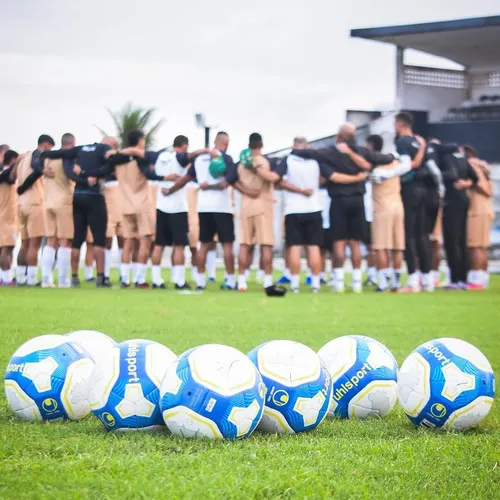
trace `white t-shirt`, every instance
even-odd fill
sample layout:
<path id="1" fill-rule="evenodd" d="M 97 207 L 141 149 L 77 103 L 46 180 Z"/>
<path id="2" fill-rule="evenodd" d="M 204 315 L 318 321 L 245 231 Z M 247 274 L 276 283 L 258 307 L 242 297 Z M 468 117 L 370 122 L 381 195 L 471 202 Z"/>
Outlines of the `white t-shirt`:
<path id="1" fill-rule="evenodd" d="M 373 205 L 372 190 L 372 186 L 371 181 L 367 181 L 365 187 L 366 187 L 366 191 L 364 196 L 365 218 L 367 222 L 372 222 L 373 220 Z"/>
<path id="2" fill-rule="evenodd" d="M 319 190 L 322 207 L 322 219 L 323 229 L 330 229 L 330 213 L 331 199 L 326 188 L 322 188 Z"/>
<path id="3" fill-rule="evenodd" d="M 198 213 L 233 213 L 232 205 L 229 190 L 227 188 L 222 190 L 205 190 L 199 189 L 197 200 L 197 209 Z M 211 158 L 210 154 L 202 154 L 196 158 L 189 170 L 188 174 L 194 176 L 198 185 L 206 182 L 210 185 L 218 184 L 224 178 L 215 178 L 210 174 L 209 169 Z M 234 169 L 234 165 L 231 158 L 225 154 L 226 165 L 228 169 Z M 231 161 L 231 165 L 227 164 Z"/>
<path id="4" fill-rule="evenodd" d="M 320 168 L 317 160 L 304 159 L 294 155 L 290 155 L 283 161 L 286 161 L 286 169 L 284 173 L 288 182 L 302 189 L 309 189 L 313 190 L 313 194 L 309 197 L 296 193 L 285 191 L 284 215 L 321 212 L 323 208 L 320 196 Z M 284 172 L 279 172 L 281 176 Z"/>
<path id="5" fill-rule="evenodd" d="M 166 196 L 161 193 L 161 188 L 169 188 L 176 183 L 172 181 L 160 181 L 159 184 L 156 204 L 156 208 L 162 212 L 167 213 L 178 213 L 187 212 L 187 204 L 185 187 L 170 195 Z M 186 173 L 186 169 L 180 164 L 176 152 L 166 151 L 160 154 L 155 164 L 155 171 L 157 175 L 165 176 L 173 174 L 182 176 Z"/>

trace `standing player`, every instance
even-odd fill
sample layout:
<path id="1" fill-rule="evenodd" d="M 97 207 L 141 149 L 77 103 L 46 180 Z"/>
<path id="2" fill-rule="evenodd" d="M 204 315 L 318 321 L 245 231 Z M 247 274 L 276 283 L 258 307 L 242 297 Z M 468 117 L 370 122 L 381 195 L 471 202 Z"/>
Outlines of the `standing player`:
<path id="1" fill-rule="evenodd" d="M 302 247 L 306 247 L 308 262 L 312 275 L 311 284 L 313 293 L 319 292 L 320 286 L 321 259 L 320 248 L 323 243 L 323 223 L 321 215 L 322 207 L 319 193 L 320 183 L 320 167 L 317 161 L 313 159 L 304 159 L 292 153 L 288 156 L 278 165 L 277 170 L 281 179 L 280 185 L 285 191 L 285 234 L 286 244 L 289 249 L 289 260 L 291 271 L 291 290 L 295 293 L 299 293 L 300 276 L 299 278 L 301 253 Z M 304 137 L 296 137 L 294 141 L 293 151 L 295 152 L 310 147 Z M 282 178 L 286 176 L 286 180 Z"/>
<path id="2" fill-rule="evenodd" d="M 17 203 L 16 189 L 14 185 L 13 174 L 14 166 L 19 156 L 17 152 L 8 149 L 3 155 L 0 173 L 0 264 L 1 268 L 0 283 L 3 286 L 10 286 L 14 285 L 12 266 L 13 252 L 17 238 L 16 201 Z"/>
<path id="3" fill-rule="evenodd" d="M 487 252 L 490 245 L 490 234 L 493 218 L 494 220 L 493 203 L 493 184 L 490 178 L 490 169 L 488 164 L 478 158 L 475 149 L 471 146 L 464 146 L 464 151 L 469 163 L 476 173 L 478 180 L 475 186 L 471 188 L 469 195 L 470 201 L 467 223 L 467 244 L 469 255 L 470 268 L 468 282 L 468 288 L 471 290 L 480 290 L 488 287 L 489 282 L 488 265 L 488 256 Z"/>
<path id="4" fill-rule="evenodd" d="M 197 289 L 202 290 L 206 287 L 205 269 L 208 250 L 216 234 L 223 247 L 224 259 L 227 275 L 227 281 L 220 288 L 225 289 L 236 290 L 236 285 L 234 271 L 234 255 L 233 251 L 234 235 L 234 224 L 231 199 L 228 186 L 235 181 L 236 169 L 232 158 L 226 153 L 229 143 L 229 135 L 224 132 L 218 132 L 215 141 L 215 150 L 210 154 L 204 154 L 197 157 L 185 175 L 170 188 L 162 188 L 162 195 L 170 196 L 190 182 L 196 180 L 199 185 L 197 208 L 199 216 L 200 236 L 200 247 L 197 253 L 198 273 Z M 211 159 L 217 154 L 217 158 Z"/>
<path id="5" fill-rule="evenodd" d="M 46 159 L 44 163 L 45 218 L 47 243 L 42 252 L 42 288 L 53 287 L 53 270 L 57 252 L 58 282 L 59 288 L 67 288 L 71 286 L 70 278 L 71 244 L 74 232 L 73 219 L 73 200 L 74 184 L 73 180 L 75 176 L 73 172 L 74 162 L 70 159 Z M 61 138 L 62 149 L 70 149 L 75 147 L 75 138 L 72 134 L 66 133 Z"/>
<path id="6" fill-rule="evenodd" d="M 41 177 L 44 173 L 43 154 L 49 152 L 55 145 L 54 140 L 49 135 L 41 135 L 38 140 L 38 146 L 36 150 L 23 156 L 17 166 L 17 173 L 19 201 L 18 201 L 21 236 L 26 253 L 27 275 L 27 286 L 38 286 L 38 254 L 45 231 L 44 187 Z"/>
<path id="7" fill-rule="evenodd" d="M 247 290 L 247 280 L 246 271 L 250 267 L 251 250 L 256 244 L 260 246 L 261 261 L 265 274 L 263 284 L 266 293 L 271 294 L 275 293 L 272 276 L 272 251 L 274 243 L 273 217 L 274 209 L 274 193 L 273 184 L 281 179 L 277 173 L 271 171 L 270 163 L 262 154 L 263 143 L 261 135 L 257 133 L 252 133 L 249 138 L 249 149 L 242 152 L 240 156 L 240 162 L 236 170 L 236 181 L 233 186 L 242 194 L 240 217 L 240 243 L 238 289 L 243 292 Z"/>
<path id="8" fill-rule="evenodd" d="M 152 257 L 153 288 L 166 288 L 161 275 L 161 260 L 165 246 L 173 246 L 172 263 L 172 274 L 174 285 L 176 290 L 191 289 L 185 280 L 185 247 L 189 244 L 188 235 L 189 230 L 188 221 L 188 210 L 185 189 L 181 189 L 170 196 L 158 195 L 156 203 L 156 237 Z M 179 135 L 174 139 L 172 152 L 168 151 L 162 152 L 156 161 L 155 168 L 156 174 L 166 179 L 159 184 L 159 189 L 169 189 L 184 175 L 186 166 L 197 156 L 209 152 L 205 149 L 188 153 L 189 142 L 187 136 Z"/>

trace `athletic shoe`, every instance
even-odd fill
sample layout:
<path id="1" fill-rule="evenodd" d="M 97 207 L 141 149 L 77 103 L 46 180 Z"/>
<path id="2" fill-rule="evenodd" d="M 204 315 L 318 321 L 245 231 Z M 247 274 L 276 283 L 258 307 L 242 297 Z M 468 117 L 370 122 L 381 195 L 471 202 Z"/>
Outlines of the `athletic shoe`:
<path id="1" fill-rule="evenodd" d="M 202 286 L 201 286 L 197 286 L 196 289 L 198 291 L 203 291 L 207 288 Z"/>
<path id="2" fill-rule="evenodd" d="M 33 284 L 26 284 L 26 286 L 30 288 L 34 288 L 41 287 L 41 282 L 37 282 Z"/>
<path id="3" fill-rule="evenodd" d="M 110 286 L 111 288 L 112 284 L 109 277 L 105 277 L 104 279 L 104 283 Z"/>
<path id="4" fill-rule="evenodd" d="M 55 288 L 55 284 L 51 282 L 42 282 L 41 286 L 43 289 L 54 288 Z"/>
<path id="5" fill-rule="evenodd" d="M 285 276 L 284 275 L 280 277 L 276 283 L 278 285 L 283 285 L 290 284 L 291 282 L 291 280 Z"/>
<path id="6" fill-rule="evenodd" d="M 422 286 L 422 292 L 429 293 L 431 293 L 435 291 L 435 288 L 433 284 L 428 285 Z"/>
<path id="7" fill-rule="evenodd" d="M 286 295 L 287 291 L 284 287 L 276 285 L 272 285 L 264 289 L 265 292 L 268 297 L 283 297 Z"/>
<path id="8" fill-rule="evenodd" d="M 131 287 L 131 285 L 132 284 L 128 283 L 122 281 L 120 285 L 120 288 L 123 289 L 127 289 Z"/>
<path id="9" fill-rule="evenodd" d="M 317 288 L 313 287 L 311 288 L 311 292 L 315 294 L 318 293 L 319 293 L 320 289 L 321 288 Z"/>
<path id="10" fill-rule="evenodd" d="M 96 280 L 93 276 L 92 278 L 85 278 L 85 281 L 91 283 L 89 282 L 94 282 Z"/>
<path id="11" fill-rule="evenodd" d="M 485 290 L 485 288 L 483 285 L 477 284 L 473 284 L 471 283 L 467 285 L 468 290 L 474 291 Z"/>
<path id="12" fill-rule="evenodd" d="M 343 285 L 339 286 L 335 285 L 333 288 L 333 292 L 338 294 L 342 294 L 345 293 L 345 286 Z"/>
<path id="13" fill-rule="evenodd" d="M 71 282 L 71 287 L 74 288 L 79 288 L 81 285 L 81 283 L 78 277 L 76 276 L 77 277 L 72 277 Z"/>
<path id="14" fill-rule="evenodd" d="M 394 293 L 399 293 L 400 291 L 400 287 L 391 287 L 391 292 Z"/>
<path id="15" fill-rule="evenodd" d="M 72 287 L 71 282 L 67 281 L 58 284 L 58 288 L 63 289 L 67 289 Z"/>
<path id="16" fill-rule="evenodd" d="M 112 287 L 111 283 L 103 281 L 96 280 L 96 288 L 112 288 Z"/>
<path id="17" fill-rule="evenodd" d="M 151 286 L 147 283 L 136 283 L 135 286 L 136 289 L 149 289 L 150 287 Z"/>
<path id="18" fill-rule="evenodd" d="M 360 283 L 358 284 L 354 284 L 352 285 L 352 289 L 353 293 L 359 294 L 362 293 L 362 284 Z"/>
<path id="19" fill-rule="evenodd" d="M 459 284 L 457 283 L 451 283 L 441 288 L 444 290 L 447 291 L 455 291 L 460 290 Z"/>
<path id="20" fill-rule="evenodd" d="M 208 278 L 208 283 L 215 283 L 216 281 L 217 280 L 213 277 L 209 277 L 211 278 Z"/>
<path id="21" fill-rule="evenodd" d="M 299 288 L 290 288 L 290 292 L 296 294 L 298 294 L 300 292 Z"/>
<path id="22" fill-rule="evenodd" d="M 16 286 L 16 282 L 17 281 L 13 280 L 10 282 L 2 283 L 1 287 L 14 287 Z"/>
<path id="23" fill-rule="evenodd" d="M 383 288 L 377 287 L 375 290 L 376 293 L 387 293 L 389 290 L 389 288 L 381 289 Z M 392 289 L 393 292 L 396 289 Z"/>
<path id="24" fill-rule="evenodd" d="M 306 277 L 305 281 L 305 285 L 307 286 L 311 286 L 312 284 L 312 278 L 313 277 L 309 276 L 307 277 Z"/>
<path id="25" fill-rule="evenodd" d="M 328 284 L 326 280 L 324 278 L 320 278 L 320 284 L 324 286 Z"/>
<path id="26" fill-rule="evenodd" d="M 182 285 L 175 284 L 175 289 L 178 290 L 192 290 L 192 287 L 186 282 Z"/>
<path id="27" fill-rule="evenodd" d="M 371 279 L 369 278 L 367 278 L 364 284 L 364 287 L 377 287 L 377 283 Z"/>
<path id="28" fill-rule="evenodd" d="M 408 286 L 404 287 L 399 289 L 399 293 L 420 293 L 421 291 L 421 290 L 420 286 L 416 287 Z"/>
<path id="29" fill-rule="evenodd" d="M 459 290 L 466 291 L 468 290 L 468 287 L 466 283 L 464 282 L 459 282 L 458 285 Z"/>
<path id="30" fill-rule="evenodd" d="M 224 283 L 220 285 L 220 289 L 223 290 L 229 290 L 234 291 L 236 290 L 236 286 L 232 287 L 227 284 L 227 282 L 224 282 Z"/>
<path id="31" fill-rule="evenodd" d="M 165 283 L 157 284 L 153 283 L 152 285 L 152 289 L 168 289 L 167 285 Z"/>

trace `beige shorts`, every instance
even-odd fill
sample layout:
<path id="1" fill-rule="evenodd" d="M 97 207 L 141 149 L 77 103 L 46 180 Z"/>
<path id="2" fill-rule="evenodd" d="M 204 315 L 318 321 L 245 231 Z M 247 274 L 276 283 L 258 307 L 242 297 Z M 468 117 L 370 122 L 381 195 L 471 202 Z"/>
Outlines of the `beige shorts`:
<path id="1" fill-rule="evenodd" d="M 153 203 L 153 206 L 157 207 L 156 206 L 157 197 L 159 185 L 156 183 L 151 183 L 153 184 L 149 184 L 149 188 L 151 196 L 151 199 Z"/>
<path id="2" fill-rule="evenodd" d="M 71 240 L 74 235 L 73 210 L 72 205 L 68 205 L 55 209 L 46 209 L 45 220 L 46 225 L 45 236 L 50 237 L 56 237 L 59 239 Z"/>
<path id="3" fill-rule="evenodd" d="M 443 238 L 442 229 L 442 208 L 440 208 L 437 216 L 435 225 L 433 231 L 430 235 L 430 240 L 433 241 L 438 242 L 442 242 Z"/>
<path id="4" fill-rule="evenodd" d="M 492 217 L 488 214 L 482 214 L 478 215 L 469 215 L 467 222 L 467 246 L 470 248 L 487 248 L 491 245 L 490 238 L 490 234 L 492 223 Z"/>
<path id="5" fill-rule="evenodd" d="M 395 209 L 382 212 L 374 212 L 372 226 L 372 248 L 375 250 L 392 250 L 403 251 L 405 248 L 404 211 L 402 207 L 396 207 Z"/>
<path id="6" fill-rule="evenodd" d="M 34 238 L 39 238 L 45 236 L 45 210 L 43 205 L 33 205 L 26 207 L 19 207 L 18 216 L 21 236 L 22 240 Z"/>
<path id="7" fill-rule="evenodd" d="M 19 233 L 16 221 L 2 221 L 0 218 L 0 248 L 7 247 L 15 247 Z"/>
<path id="8" fill-rule="evenodd" d="M 245 245 L 252 245 L 256 244 L 270 246 L 274 245 L 274 224 L 272 211 L 254 216 L 240 216 L 240 232 L 239 234 L 240 244 Z"/>
<path id="9" fill-rule="evenodd" d="M 189 233 L 188 235 L 189 239 L 189 248 L 196 248 L 199 241 L 199 219 L 197 209 L 197 188 L 187 188 L 188 219 Z"/>
<path id="10" fill-rule="evenodd" d="M 155 213 L 151 212 L 143 212 L 145 213 L 129 214 L 124 215 L 124 221 L 123 234 L 126 239 L 133 239 L 142 238 L 148 236 L 155 236 Z"/>

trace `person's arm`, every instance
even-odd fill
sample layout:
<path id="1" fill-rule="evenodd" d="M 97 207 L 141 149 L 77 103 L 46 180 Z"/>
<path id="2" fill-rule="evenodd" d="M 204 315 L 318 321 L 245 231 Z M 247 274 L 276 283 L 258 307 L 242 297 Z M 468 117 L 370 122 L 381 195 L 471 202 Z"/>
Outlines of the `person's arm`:
<path id="1" fill-rule="evenodd" d="M 63 158 L 73 159 L 77 157 L 79 149 L 79 147 L 74 148 L 55 150 L 51 150 L 43 151 L 40 156 L 41 161 L 48 159 L 65 159 Z"/>
<path id="2" fill-rule="evenodd" d="M 277 172 L 272 171 L 271 169 L 267 170 L 263 169 L 264 165 L 260 163 L 254 166 L 256 174 L 265 181 L 267 182 L 274 183 L 279 182 L 281 177 L 280 176 Z"/>
<path id="3" fill-rule="evenodd" d="M 106 162 L 103 166 L 91 169 L 87 169 L 79 174 L 84 177 L 95 177 L 100 178 L 105 177 L 113 173 L 114 169 L 119 165 L 129 163 L 133 158 L 127 155 L 119 154 L 114 154 L 108 158 Z"/>
<path id="4" fill-rule="evenodd" d="M 137 162 L 139 168 L 141 172 L 148 180 L 155 181 L 162 181 L 167 180 L 165 176 L 158 175 L 155 171 L 151 169 L 147 160 L 144 160 L 138 159 Z"/>
<path id="5" fill-rule="evenodd" d="M 483 167 L 479 166 L 475 169 L 477 172 L 478 180 L 474 188 L 477 192 L 490 199 L 493 195 L 492 184 L 487 175 Z"/>
<path id="6" fill-rule="evenodd" d="M 233 185 L 233 187 L 239 191 L 239 192 L 248 197 L 254 199 L 259 197 L 261 192 L 260 190 L 256 189 L 250 188 L 244 185 L 239 181 L 236 181 Z"/>
<path id="7" fill-rule="evenodd" d="M 25 159 L 26 155 L 26 154 L 22 153 L 24 154 L 19 155 L 10 174 L 10 183 L 13 184 L 16 182 L 17 178 L 17 173 L 19 164 Z"/>
<path id="8" fill-rule="evenodd" d="M 370 171 L 372 168 L 372 164 L 359 154 L 351 149 L 347 143 L 341 143 L 337 145 L 337 149 L 342 153 L 347 155 L 356 165 L 359 169 L 366 171 Z"/>
<path id="9" fill-rule="evenodd" d="M 147 153 L 145 150 L 137 147 L 129 147 L 118 150 L 118 154 L 119 154 L 127 156 L 134 156 L 140 158 L 146 158 Z"/>
<path id="10" fill-rule="evenodd" d="M 188 161 L 186 165 L 180 164 L 186 167 L 188 163 L 189 163 L 197 157 L 203 154 L 210 153 L 215 158 L 214 154 L 211 153 L 214 151 L 208 148 L 203 148 L 189 153 L 184 153 L 187 155 Z M 180 154 L 184 154 L 182 153 L 178 153 L 178 155 Z M 178 158 L 179 164 L 180 162 Z"/>
<path id="11" fill-rule="evenodd" d="M 400 157 L 399 163 L 395 166 L 380 166 L 375 168 L 372 173 L 370 177 L 373 182 L 377 184 L 380 184 L 386 181 L 395 177 L 400 177 L 406 174 L 412 170 L 411 162 L 411 158 L 406 155 Z"/>
<path id="12" fill-rule="evenodd" d="M 37 180 L 41 178 L 43 174 L 42 174 L 38 172 L 33 172 L 28 175 L 24 181 L 17 189 L 18 194 L 21 195 L 31 188 L 36 182 Z"/>
<path id="13" fill-rule="evenodd" d="M 313 190 L 309 189 L 302 189 L 296 186 L 288 181 L 284 179 L 279 180 L 279 184 L 281 188 L 287 191 L 309 197 L 313 194 Z"/>
<path id="14" fill-rule="evenodd" d="M 197 177 L 192 176 L 188 170 L 188 173 L 176 181 L 174 185 L 169 188 L 162 188 L 161 191 L 163 195 L 167 196 L 172 194 L 181 189 L 187 184 L 192 181 Z"/>
<path id="15" fill-rule="evenodd" d="M 4 170 L 0 173 L 0 183 L 14 184 L 16 182 L 12 180 L 11 179 L 11 174 L 14 168 L 14 165 L 11 165 L 11 166 Z"/>
<path id="16" fill-rule="evenodd" d="M 290 154 L 306 159 L 313 159 L 319 161 L 328 156 L 328 152 L 330 148 L 315 149 L 309 148 L 303 149 L 293 149 Z"/>
<path id="17" fill-rule="evenodd" d="M 330 176 L 330 181 L 339 184 L 350 184 L 362 182 L 367 179 L 367 175 L 364 171 L 356 175 L 351 175 L 335 172 Z"/>
<path id="18" fill-rule="evenodd" d="M 445 189 L 443 181 L 443 177 L 441 171 L 436 163 L 434 159 L 430 158 L 426 163 L 427 168 L 430 173 L 433 180 L 439 191 L 440 198 L 443 198 L 445 194 Z"/>
<path id="19" fill-rule="evenodd" d="M 426 148 L 426 142 L 422 137 L 418 136 L 416 136 L 417 140 L 419 144 L 419 149 L 415 157 L 412 161 L 412 169 L 414 169 L 419 168 L 422 164 L 425 156 Z"/>

